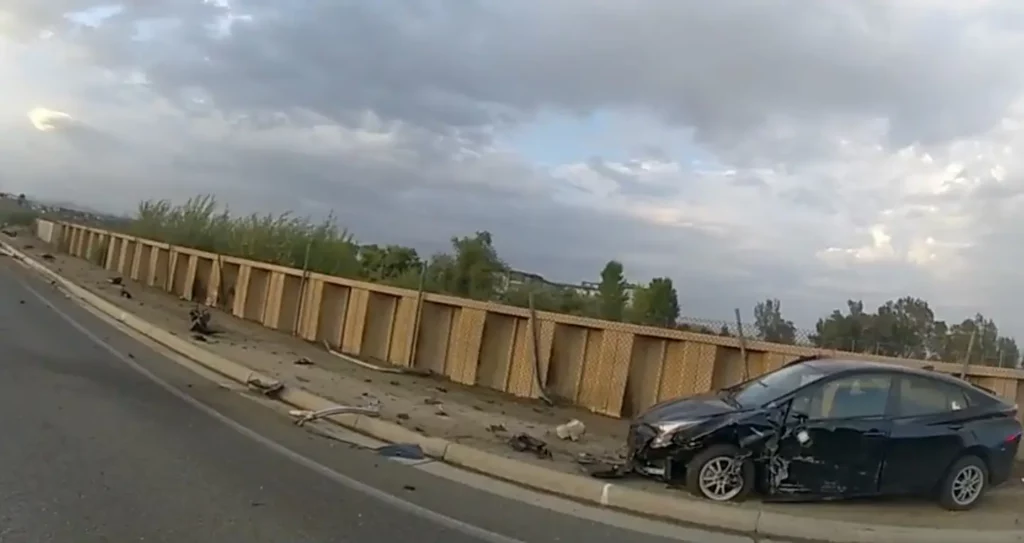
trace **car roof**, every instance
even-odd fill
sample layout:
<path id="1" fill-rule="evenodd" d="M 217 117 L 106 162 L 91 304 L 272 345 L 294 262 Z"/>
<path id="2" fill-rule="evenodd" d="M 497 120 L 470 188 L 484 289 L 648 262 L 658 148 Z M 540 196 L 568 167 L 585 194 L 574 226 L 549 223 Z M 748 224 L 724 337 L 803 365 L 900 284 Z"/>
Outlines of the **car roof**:
<path id="1" fill-rule="evenodd" d="M 925 368 L 916 368 L 893 363 L 852 359 L 820 357 L 800 362 L 829 375 L 841 373 L 877 370 L 920 376 L 928 378 L 941 380 L 958 386 L 965 387 L 990 396 L 1005 403 L 1003 399 L 993 392 L 957 377 Z"/>

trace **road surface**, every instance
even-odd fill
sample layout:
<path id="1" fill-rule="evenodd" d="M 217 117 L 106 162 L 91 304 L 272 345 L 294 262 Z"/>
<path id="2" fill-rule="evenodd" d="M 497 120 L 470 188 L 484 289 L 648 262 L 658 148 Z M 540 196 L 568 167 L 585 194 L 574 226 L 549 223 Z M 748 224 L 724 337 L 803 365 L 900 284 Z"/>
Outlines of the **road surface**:
<path id="1" fill-rule="evenodd" d="M 666 535 L 651 535 L 503 497 L 381 458 L 374 452 L 319 437 L 295 427 L 277 413 L 192 372 L 92 315 L 8 257 L 0 257 L 0 430 L 0 543 L 182 542 L 215 543 L 441 542 L 445 543 L 514 542 L 664 543 L 682 540 Z"/>

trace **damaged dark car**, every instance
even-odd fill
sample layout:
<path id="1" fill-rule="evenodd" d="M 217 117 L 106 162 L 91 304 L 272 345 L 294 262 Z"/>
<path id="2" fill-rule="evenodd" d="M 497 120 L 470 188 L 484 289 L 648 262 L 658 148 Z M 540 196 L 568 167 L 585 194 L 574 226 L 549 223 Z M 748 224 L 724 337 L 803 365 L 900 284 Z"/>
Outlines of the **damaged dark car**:
<path id="1" fill-rule="evenodd" d="M 628 441 L 630 470 L 686 487 L 697 496 L 716 501 L 738 501 L 754 491 L 773 501 L 810 501 L 897 495 L 930 496 L 948 510 L 965 510 L 974 507 L 988 489 L 1009 479 L 1022 434 L 1016 407 L 990 391 L 939 372 L 876 362 L 807 357 L 760 377 L 720 391 L 664 402 L 644 412 L 631 423 Z"/>

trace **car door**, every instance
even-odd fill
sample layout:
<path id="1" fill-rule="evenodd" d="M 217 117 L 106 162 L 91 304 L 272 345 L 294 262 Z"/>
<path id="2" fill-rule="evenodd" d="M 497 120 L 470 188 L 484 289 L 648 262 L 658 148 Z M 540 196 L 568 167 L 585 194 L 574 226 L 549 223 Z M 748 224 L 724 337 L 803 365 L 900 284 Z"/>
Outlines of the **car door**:
<path id="1" fill-rule="evenodd" d="M 916 375 L 901 375 L 897 381 L 896 408 L 894 413 L 886 462 L 881 479 L 881 491 L 887 494 L 916 493 L 932 490 L 965 446 L 965 433 L 969 432 L 965 425 L 975 412 L 963 387 L 937 379 Z"/>
<path id="2" fill-rule="evenodd" d="M 775 461 L 771 465 L 769 492 L 776 497 L 836 498 L 876 494 L 879 476 L 885 457 L 885 445 L 891 428 L 887 413 L 892 403 L 893 377 L 887 373 L 858 373 L 843 375 L 811 386 L 797 393 L 792 399 Z"/>

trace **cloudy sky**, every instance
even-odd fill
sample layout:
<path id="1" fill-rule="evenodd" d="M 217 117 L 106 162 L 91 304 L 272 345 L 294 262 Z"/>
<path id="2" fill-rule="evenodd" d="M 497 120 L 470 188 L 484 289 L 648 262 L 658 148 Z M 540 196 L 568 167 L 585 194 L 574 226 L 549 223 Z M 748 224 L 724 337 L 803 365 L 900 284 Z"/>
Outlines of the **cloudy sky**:
<path id="1" fill-rule="evenodd" d="M 332 210 L 364 241 L 408 243 L 428 251 L 444 248 L 446 238 L 484 228 L 493 232 L 500 251 L 514 266 L 562 281 L 594 280 L 605 260 L 619 258 L 637 281 L 664 274 L 676 279 L 685 313 L 720 319 L 767 296 L 782 298 L 784 310 L 801 325 L 852 297 L 872 304 L 906 294 L 924 297 L 949 319 L 982 310 L 1018 336 L 1024 336 L 1024 316 L 1015 310 L 1024 293 L 1019 269 L 1024 261 L 1024 130 L 1024 5 L 1018 0 L 862 0 L 848 1 L 750 0 L 379 0 L 131 0 L 120 4 L 78 0 L 6 0 L 0 8 L 0 188 L 115 210 L 131 210 L 140 199 L 212 192 L 239 211 L 285 211 L 319 215 Z"/>

